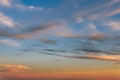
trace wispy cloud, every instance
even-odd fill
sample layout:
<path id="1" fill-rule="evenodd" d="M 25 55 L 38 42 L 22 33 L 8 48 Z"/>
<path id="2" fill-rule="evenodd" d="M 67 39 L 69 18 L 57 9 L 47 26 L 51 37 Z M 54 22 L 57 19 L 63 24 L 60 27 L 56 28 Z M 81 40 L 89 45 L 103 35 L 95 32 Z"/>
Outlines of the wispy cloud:
<path id="1" fill-rule="evenodd" d="M 7 8 L 16 8 L 20 10 L 32 10 L 30 11 L 35 10 L 40 11 L 45 10 L 41 7 L 37 7 L 32 5 L 31 6 L 23 5 L 23 4 L 19 2 L 14 2 L 17 0 L 0 0 L 0 6 Z"/>
<path id="2" fill-rule="evenodd" d="M 106 25 L 112 30 L 116 31 L 120 31 L 120 22 L 118 21 L 111 21 L 105 24 Z"/>
<path id="3" fill-rule="evenodd" d="M 24 5 L 20 4 L 15 4 L 16 8 L 23 10 L 32 10 L 30 11 L 35 10 L 36 10 L 40 11 L 45 10 L 41 7 L 29 6 Z"/>
<path id="4" fill-rule="evenodd" d="M 52 55 L 64 57 L 69 58 L 82 59 L 87 59 L 96 60 L 109 61 L 120 62 L 120 55 L 116 55 L 102 54 L 88 53 L 84 55 L 78 55 L 80 54 L 76 55 L 66 55 L 53 53 L 44 53 L 42 54 Z"/>
<path id="5" fill-rule="evenodd" d="M 11 0 L 0 0 L 0 6 L 7 7 L 11 7 Z"/>
<path id="6" fill-rule="evenodd" d="M 120 13 L 120 8 L 116 8 L 118 9 L 115 9 L 106 15 L 107 16 L 112 16 Z"/>
<path id="7" fill-rule="evenodd" d="M 117 8 L 115 5 L 120 3 L 120 1 L 118 0 L 108 0 L 110 1 L 106 1 L 106 2 L 102 4 L 102 7 L 101 4 L 95 5 L 93 6 L 92 4 L 91 7 L 87 7 L 87 8 L 79 12 L 78 15 L 84 17 L 86 19 L 87 18 L 91 20 L 101 19 L 99 18 L 103 17 L 101 18 L 106 17 L 108 17 L 113 16 L 120 13 L 120 9 L 118 5 Z"/>
<path id="8" fill-rule="evenodd" d="M 68 38 L 75 38 L 79 37 L 79 35 L 75 33 L 72 29 L 66 26 L 60 25 L 53 25 L 55 24 L 51 25 L 52 24 L 49 25 L 41 26 L 30 28 L 26 30 L 21 30 L 24 31 L 25 31 L 25 33 L 15 34 L 13 34 L 9 32 L 5 32 L 1 31 L 0 34 L 1 36 L 14 37 L 12 38 L 23 39 L 37 39 L 44 35 L 44 36 L 49 35 L 50 36 L 54 36 Z"/>
<path id="9" fill-rule="evenodd" d="M 23 40 L 26 39 L 32 39 L 37 40 L 42 42 L 46 42 L 46 40 L 42 40 L 44 39 L 41 37 L 46 36 L 54 36 L 62 38 L 70 38 L 68 39 L 72 38 L 71 39 L 73 38 L 78 39 L 76 38 L 83 39 L 95 40 L 97 41 L 109 39 L 113 39 L 113 38 L 117 39 L 120 37 L 117 35 L 110 35 L 103 33 L 99 32 L 99 31 L 95 25 L 91 24 L 87 25 L 87 27 L 79 32 L 77 32 L 68 26 L 64 25 L 50 24 L 47 25 L 37 26 L 36 26 L 29 28 L 25 29 L 21 29 L 21 32 L 16 34 L 17 33 L 13 33 L 6 31 L 1 30 L 0 32 L 0 36 L 4 36 L 14 38 Z M 119 23 L 116 24 L 116 25 L 118 29 Z M 116 28 L 116 27 L 112 25 L 111 27 Z"/>
<path id="10" fill-rule="evenodd" d="M 103 54 L 97 54 L 89 53 L 89 54 L 78 56 L 80 55 L 76 56 L 66 56 L 68 57 L 80 59 L 90 59 L 97 60 L 110 61 L 120 61 L 120 56 L 119 55 L 115 55 Z"/>
<path id="11" fill-rule="evenodd" d="M 77 50 L 88 52 L 92 52 L 91 53 L 93 52 L 98 53 L 103 53 L 105 51 L 94 49 L 90 49 L 84 48 L 86 49 L 82 48 L 84 49 L 74 49 Z"/>
<path id="12" fill-rule="evenodd" d="M 0 39 L 0 43 L 2 43 L 8 46 L 12 46 L 19 47 L 21 44 L 14 40 L 8 39 Z"/>
<path id="13" fill-rule="evenodd" d="M 5 64 L 0 64 L 0 72 L 19 72 L 24 71 L 28 69 L 29 69 L 29 67 L 22 65 L 17 65 Z"/>
<path id="14" fill-rule="evenodd" d="M 7 16 L 1 12 L 0 13 L 0 25 L 3 25 L 11 28 L 15 28 L 19 25 L 21 25 L 15 21 L 11 18 Z"/>

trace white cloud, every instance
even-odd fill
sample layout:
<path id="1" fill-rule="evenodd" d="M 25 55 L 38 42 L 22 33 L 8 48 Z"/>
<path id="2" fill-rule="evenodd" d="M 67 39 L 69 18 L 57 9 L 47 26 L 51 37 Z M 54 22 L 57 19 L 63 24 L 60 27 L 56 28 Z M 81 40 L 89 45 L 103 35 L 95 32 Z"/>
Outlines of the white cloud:
<path id="1" fill-rule="evenodd" d="M 0 12 L 0 24 L 3 25 L 7 26 L 11 28 L 15 28 L 16 26 L 20 25 L 20 24 L 16 22 L 12 19 L 4 14 Z"/>
<path id="2" fill-rule="evenodd" d="M 120 22 L 117 22 L 113 21 L 108 23 L 107 24 L 111 29 L 116 31 L 120 31 Z"/>
<path id="3" fill-rule="evenodd" d="M 6 39 L 0 39 L 0 43 L 2 43 L 9 46 L 14 46 L 19 47 L 21 44 L 14 40 Z"/>
<path id="4" fill-rule="evenodd" d="M 0 6 L 6 7 L 10 7 L 11 5 L 11 0 L 0 0 Z"/>
<path id="5" fill-rule="evenodd" d="M 39 10 L 40 11 L 44 9 L 41 7 L 29 6 L 24 5 L 20 4 L 15 4 L 15 5 L 18 9 L 27 10 Z"/>
<path id="6" fill-rule="evenodd" d="M 23 10 L 40 10 L 40 11 L 44 9 L 41 7 L 36 7 L 32 5 L 30 6 L 24 5 L 20 3 L 16 3 L 15 1 L 17 0 L 0 0 L 0 6 L 4 7 L 9 8 L 9 7 L 16 8 Z"/>
<path id="7" fill-rule="evenodd" d="M 110 17 L 108 16 L 112 16 L 120 13 L 120 7 L 113 9 L 112 11 L 105 15 L 107 16 Z"/>

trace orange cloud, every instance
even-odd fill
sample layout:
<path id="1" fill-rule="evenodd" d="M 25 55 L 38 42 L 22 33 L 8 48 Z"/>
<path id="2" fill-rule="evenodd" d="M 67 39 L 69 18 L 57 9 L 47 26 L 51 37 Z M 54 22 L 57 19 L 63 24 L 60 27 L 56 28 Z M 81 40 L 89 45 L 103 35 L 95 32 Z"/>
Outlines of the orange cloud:
<path id="1" fill-rule="evenodd" d="M 5 64 L 0 64 L 0 72 L 19 72 L 23 71 L 27 69 L 29 69 L 29 67 L 22 65 L 17 65 Z"/>

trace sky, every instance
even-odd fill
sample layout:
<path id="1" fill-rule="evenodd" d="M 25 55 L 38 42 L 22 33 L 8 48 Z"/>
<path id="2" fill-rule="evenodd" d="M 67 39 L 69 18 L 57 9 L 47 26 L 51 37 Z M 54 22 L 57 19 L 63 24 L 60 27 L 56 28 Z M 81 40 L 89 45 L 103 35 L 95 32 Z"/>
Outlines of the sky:
<path id="1" fill-rule="evenodd" d="M 120 80 L 120 40 L 120 0 L 0 0 L 0 80 Z"/>

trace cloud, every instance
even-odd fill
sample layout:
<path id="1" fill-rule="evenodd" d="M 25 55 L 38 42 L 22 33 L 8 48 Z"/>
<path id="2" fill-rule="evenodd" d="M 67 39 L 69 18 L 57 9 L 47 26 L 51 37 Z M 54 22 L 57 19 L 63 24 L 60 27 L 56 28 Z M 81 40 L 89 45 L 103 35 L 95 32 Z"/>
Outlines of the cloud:
<path id="1" fill-rule="evenodd" d="M 0 64 L 0 72 L 22 72 L 28 69 L 29 69 L 29 67 L 22 65 L 17 65 L 5 64 Z"/>
<path id="2" fill-rule="evenodd" d="M 41 7 L 29 6 L 24 5 L 20 4 L 15 4 L 15 7 L 22 10 L 35 10 L 42 11 L 44 9 Z"/>
<path id="3" fill-rule="evenodd" d="M 38 35 L 36 34 L 47 35 L 53 35 L 59 37 L 65 37 L 66 38 L 79 36 L 75 34 L 73 30 L 63 24 L 59 25 L 54 24 L 50 24 L 42 27 L 41 26 L 39 27 L 33 27 L 35 28 L 28 29 L 28 33 L 29 32 L 34 35 L 34 34 Z"/>
<path id="4" fill-rule="evenodd" d="M 106 36 L 108 35 L 106 35 L 102 33 L 93 33 L 89 35 L 88 38 L 88 39 L 93 40 L 103 40 L 108 37 Z"/>
<path id="5" fill-rule="evenodd" d="M 22 30 L 21 33 L 22 31 L 25 33 L 13 34 L 11 33 L 6 31 L 4 32 L 5 31 L 0 31 L 0 36 L 4 36 L 11 37 L 19 39 L 34 39 L 38 40 L 40 37 L 45 36 L 49 36 L 47 35 L 52 36 L 67 38 L 76 38 L 80 37 L 77 33 L 73 32 L 75 31 L 70 28 L 66 26 L 53 24 L 48 24 L 50 25 L 40 26 L 36 26 L 38 27 L 34 26 L 34 27 Z"/>
<path id="6" fill-rule="evenodd" d="M 118 53 L 117 55 L 106 53 L 102 53 L 102 51 L 98 50 L 93 50 L 85 49 L 81 49 L 81 52 L 82 50 L 86 52 L 86 54 L 84 54 L 80 55 L 82 54 L 73 55 L 75 54 L 71 55 L 62 54 L 62 51 L 57 51 L 57 52 L 61 52 L 59 53 L 53 53 L 56 52 L 56 51 L 57 50 L 49 49 L 47 50 L 43 51 L 45 52 L 40 52 L 41 54 L 52 55 L 63 57 L 70 58 L 83 59 L 87 59 L 96 60 L 109 61 L 120 62 L 120 56 Z M 52 52 L 52 53 L 51 54 L 51 52 Z M 98 55 L 98 53 L 99 53 L 99 54 Z"/>
<path id="7" fill-rule="evenodd" d="M 0 0 L 0 6 L 7 7 L 11 7 L 11 0 Z"/>
<path id="8" fill-rule="evenodd" d="M 103 18 L 113 16 L 119 14 L 120 13 L 120 9 L 118 7 L 117 9 L 113 9 L 106 11 L 108 10 L 104 11 L 104 10 L 98 13 L 94 13 L 88 16 L 88 19 L 94 20 L 99 19 L 102 17 L 105 17 Z"/>
<path id="9" fill-rule="evenodd" d="M 99 54 L 89 53 L 85 55 L 71 56 L 66 56 L 66 57 L 80 59 L 90 59 L 97 60 L 110 61 L 116 61 L 120 62 L 120 55 L 115 55 L 103 54 Z"/>
<path id="10" fill-rule="evenodd" d="M 23 5 L 22 3 L 18 3 L 18 1 L 16 4 L 16 0 L 0 0 L 0 6 L 7 8 L 16 8 L 22 10 L 35 10 L 40 11 L 45 10 L 41 7 L 36 7 L 32 5 L 31 6 Z"/>
<path id="11" fill-rule="evenodd" d="M 35 32 L 45 30 L 57 29 L 55 28 L 59 27 L 55 24 L 49 24 L 47 25 L 39 26 L 35 26 L 26 30 L 26 32 Z"/>
<path id="12" fill-rule="evenodd" d="M 54 29 L 53 34 L 58 37 L 67 38 L 79 38 L 80 36 L 80 35 L 76 33 L 73 29 L 69 27 L 65 24 L 61 24 L 63 25 L 58 25 L 56 29 Z"/>
<path id="13" fill-rule="evenodd" d="M 19 47 L 21 44 L 14 40 L 6 39 L 0 39 L 0 43 L 2 43 L 8 46 L 12 46 Z"/>
<path id="14" fill-rule="evenodd" d="M 119 9 L 120 6 L 115 6 L 118 5 L 120 2 L 119 0 L 109 0 L 103 3 L 101 3 L 97 5 L 90 5 L 84 9 L 78 12 L 77 15 L 78 16 L 84 17 L 82 18 L 85 19 L 83 18 L 87 19 L 94 20 L 103 18 L 104 16 L 104 18 L 107 17 L 113 16 L 120 13 L 120 7 Z M 96 4 L 96 1 L 94 1 L 93 4 Z M 90 6 L 92 7 L 89 7 Z"/>
<path id="15" fill-rule="evenodd" d="M 105 51 L 94 49 L 90 49 L 84 48 L 86 49 L 82 48 L 84 49 L 74 49 L 77 50 L 88 52 L 92 52 L 101 53 L 102 52 L 103 53 Z"/>
<path id="16" fill-rule="evenodd" d="M 112 21 L 105 24 L 109 27 L 111 28 L 109 29 L 116 31 L 120 31 L 120 22 L 114 21 Z"/>
<path id="17" fill-rule="evenodd" d="M 81 23 L 83 20 L 81 17 L 76 17 L 76 23 Z"/>
<path id="18" fill-rule="evenodd" d="M 0 24 L 11 28 L 16 28 L 16 26 L 20 25 L 20 24 L 16 22 L 11 18 L 0 12 Z"/>
<path id="19" fill-rule="evenodd" d="M 120 13 L 120 8 L 117 8 L 113 10 L 107 14 L 106 15 L 106 16 L 110 17 L 108 16 L 113 16 Z"/>

